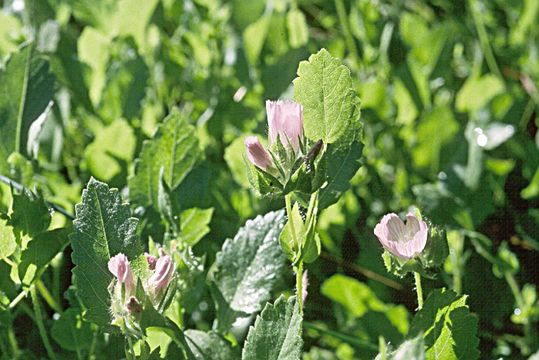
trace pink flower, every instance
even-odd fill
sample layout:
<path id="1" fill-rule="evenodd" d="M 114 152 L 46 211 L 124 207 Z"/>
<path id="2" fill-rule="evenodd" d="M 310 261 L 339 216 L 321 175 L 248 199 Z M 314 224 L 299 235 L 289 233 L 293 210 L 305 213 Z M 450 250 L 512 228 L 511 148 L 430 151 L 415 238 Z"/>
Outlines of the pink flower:
<path id="1" fill-rule="evenodd" d="M 119 282 L 124 284 L 126 289 L 126 293 L 130 294 L 134 288 L 134 284 L 133 275 L 128 259 L 123 253 L 119 253 L 111 258 L 108 263 L 108 268 L 111 273 L 117 278 Z"/>
<path id="2" fill-rule="evenodd" d="M 427 224 L 423 221 L 418 219 L 411 211 L 406 217 L 406 225 L 395 213 L 386 214 L 376 226 L 374 232 L 378 239 L 385 249 L 401 259 L 408 260 L 421 253 L 425 247 L 428 235 L 428 229 Z"/>
<path id="3" fill-rule="evenodd" d="M 155 268 L 157 259 L 152 255 L 148 253 L 145 253 L 145 255 L 148 265 L 151 270 L 154 270 Z"/>
<path id="4" fill-rule="evenodd" d="M 268 101 L 266 103 L 267 116 L 269 131 L 269 137 L 270 145 L 274 144 L 278 138 L 285 147 L 289 147 L 289 143 L 297 154 L 300 147 L 300 140 L 303 136 L 303 109 L 301 105 L 292 101 Z"/>
<path id="5" fill-rule="evenodd" d="M 156 263 L 154 272 L 148 280 L 149 288 L 153 290 L 155 294 L 157 294 L 167 287 L 171 280 L 175 270 L 174 265 L 169 255 L 166 255 L 159 258 Z"/>
<path id="6" fill-rule="evenodd" d="M 272 159 L 267 151 L 256 136 L 250 136 L 245 139 L 245 144 L 247 152 L 247 156 L 250 161 L 256 166 L 265 171 L 273 164 Z"/>

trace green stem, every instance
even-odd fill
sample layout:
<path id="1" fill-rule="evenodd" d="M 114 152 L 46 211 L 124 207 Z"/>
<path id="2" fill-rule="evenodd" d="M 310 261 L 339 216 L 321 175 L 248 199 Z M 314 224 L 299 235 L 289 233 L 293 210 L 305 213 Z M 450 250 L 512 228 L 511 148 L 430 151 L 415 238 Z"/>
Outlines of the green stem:
<path id="1" fill-rule="evenodd" d="M 421 310 L 423 306 L 423 294 L 421 282 L 421 277 L 419 273 L 418 272 L 414 272 L 415 285 L 416 289 L 418 305 L 418 310 Z"/>
<path id="2" fill-rule="evenodd" d="M 49 291 L 45 286 L 41 280 L 36 281 L 36 286 L 40 293 L 47 303 L 52 309 L 58 313 L 62 313 L 63 311 L 59 304 L 56 301 Z"/>
<path id="3" fill-rule="evenodd" d="M 286 196 L 285 194 L 285 200 L 286 210 L 292 233 L 292 236 L 295 244 L 299 246 L 302 245 L 298 242 L 297 235 L 295 227 L 293 214 L 292 211 L 291 198 L 291 194 L 287 194 Z"/>
<path id="4" fill-rule="evenodd" d="M 488 34 L 485 27 L 481 14 L 477 8 L 477 0 L 468 0 L 468 4 L 471 10 L 473 21 L 476 28 L 478 34 L 481 47 L 485 56 L 486 61 L 490 71 L 497 75 L 501 79 L 503 80 L 503 78 L 496 61 L 488 38 Z"/>
<path id="5" fill-rule="evenodd" d="M 20 351 L 18 346 L 17 339 L 15 335 L 12 327 L 9 327 L 8 331 L 7 329 L 8 334 L 7 335 L 9 344 L 12 350 L 12 354 L 14 359 L 18 359 L 20 355 Z"/>
<path id="6" fill-rule="evenodd" d="M 303 315 L 303 261 L 300 261 L 298 265 L 295 267 L 296 275 L 296 291 L 297 295 L 298 307 L 300 315 Z"/>
<path id="7" fill-rule="evenodd" d="M 126 335 L 127 343 L 128 346 L 127 347 L 125 351 L 126 351 L 126 357 L 128 360 L 135 359 L 134 352 L 133 343 L 131 337 L 128 335 Z"/>
<path id="8" fill-rule="evenodd" d="M 348 18 L 343 0 L 335 0 L 335 5 L 337 12 L 338 17 L 345 40 L 347 46 L 353 61 L 354 66 L 359 66 L 359 58 L 355 43 L 352 35 L 349 28 Z"/>
<path id="9" fill-rule="evenodd" d="M 41 305 L 39 301 L 38 294 L 36 289 L 33 285 L 30 290 L 33 306 L 35 317 L 36 324 L 46 350 L 48 355 L 50 359 L 55 360 L 56 358 L 55 354 L 53 350 L 50 342 L 44 325 Z"/>
<path id="10" fill-rule="evenodd" d="M 351 336 L 334 330 L 325 329 L 314 324 L 306 321 L 304 321 L 303 324 L 306 328 L 315 330 L 322 334 L 326 334 L 338 339 L 347 343 L 364 349 L 368 349 L 372 351 L 378 351 L 378 346 L 369 342 L 360 339 L 355 336 Z"/>

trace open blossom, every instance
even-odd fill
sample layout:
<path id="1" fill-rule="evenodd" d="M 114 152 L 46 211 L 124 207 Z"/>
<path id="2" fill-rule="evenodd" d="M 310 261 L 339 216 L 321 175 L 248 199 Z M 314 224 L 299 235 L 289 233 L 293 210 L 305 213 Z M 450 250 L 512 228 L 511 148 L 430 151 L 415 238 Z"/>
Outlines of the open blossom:
<path id="1" fill-rule="evenodd" d="M 134 288 L 134 283 L 132 270 L 131 270 L 128 258 L 123 253 L 119 253 L 111 258 L 108 263 L 108 268 L 111 273 L 117 278 L 119 282 L 124 284 L 126 289 L 126 293 L 130 294 Z"/>
<path id="2" fill-rule="evenodd" d="M 245 139 L 245 144 L 247 152 L 247 156 L 249 160 L 256 166 L 265 171 L 272 165 L 272 159 L 267 151 L 256 136 L 250 136 Z"/>
<path id="3" fill-rule="evenodd" d="M 374 232 L 378 239 L 385 249 L 401 259 L 408 260 L 421 253 L 425 247 L 428 235 L 428 228 L 425 222 L 417 218 L 414 214 L 410 212 L 406 216 L 406 225 L 395 213 L 386 214 L 376 226 Z"/>
<path id="4" fill-rule="evenodd" d="M 300 147 L 300 141 L 303 136 L 303 109 L 301 105 L 292 101 L 268 101 L 266 103 L 267 116 L 269 131 L 269 140 L 271 146 L 278 138 L 285 147 L 289 147 L 289 143 L 297 154 Z"/>
<path id="5" fill-rule="evenodd" d="M 153 290 L 157 294 L 162 290 L 167 288 L 171 280 L 175 270 L 173 260 L 167 255 L 159 257 L 156 263 L 154 272 L 148 280 L 148 284 L 149 288 Z"/>

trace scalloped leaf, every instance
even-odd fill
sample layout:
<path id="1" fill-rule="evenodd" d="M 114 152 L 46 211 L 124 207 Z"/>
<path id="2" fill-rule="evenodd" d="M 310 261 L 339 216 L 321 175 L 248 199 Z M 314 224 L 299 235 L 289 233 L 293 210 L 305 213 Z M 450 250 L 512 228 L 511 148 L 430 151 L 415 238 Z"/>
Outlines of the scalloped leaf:
<path id="1" fill-rule="evenodd" d="M 242 356 L 242 360 L 297 360 L 301 359 L 303 341 L 301 337 L 302 318 L 298 311 L 298 308 L 295 295 L 287 300 L 282 296 L 276 300 L 274 304 L 268 304 L 257 318 L 254 326 L 250 327 L 244 347 Z"/>
<path id="2" fill-rule="evenodd" d="M 198 146 L 198 139 L 193 126 L 188 123 L 184 116 L 175 108 L 164 120 L 157 130 L 152 139 L 144 141 L 139 157 L 135 162 L 135 173 L 128 181 L 131 201 L 143 205 L 153 205 L 157 208 L 158 200 L 159 175 L 162 167 L 164 180 L 172 191 L 178 187 L 197 162 L 201 156 L 201 152 Z"/>
<path id="3" fill-rule="evenodd" d="M 310 56 L 308 60 L 300 63 L 298 69 L 298 77 L 293 81 L 294 87 L 294 99 L 303 106 L 305 136 L 314 141 L 323 140 L 325 144 L 335 142 L 343 135 L 351 123 L 357 121 L 359 117 L 359 99 L 352 87 L 352 82 L 349 69 L 340 60 L 333 58 L 326 49 L 321 49 L 318 53 Z"/>
<path id="4" fill-rule="evenodd" d="M 232 310 L 249 314 L 259 311 L 262 304 L 270 299 L 270 293 L 286 266 L 285 262 L 286 258 L 281 248 L 278 240 L 284 221 L 284 210 L 271 212 L 263 216 L 259 216 L 252 220 L 248 220 L 233 239 L 227 239 L 216 258 L 216 271 L 214 275 L 214 281 L 224 299 L 229 305 Z"/>
<path id="5" fill-rule="evenodd" d="M 111 319 L 109 311 L 110 303 L 108 288 L 113 276 L 109 271 L 107 265 L 110 258 L 122 251 L 135 266 L 143 251 L 136 233 L 138 219 L 131 217 L 129 206 L 124 204 L 117 189 L 109 189 L 108 185 L 91 178 L 82 194 L 82 202 L 76 205 L 76 218 L 73 223 L 74 231 L 70 236 L 73 251 L 72 258 L 75 267 L 72 271 L 75 277 L 78 294 L 87 311 L 85 315 L 86 319 L 102 326 L 110 324 Z"/>

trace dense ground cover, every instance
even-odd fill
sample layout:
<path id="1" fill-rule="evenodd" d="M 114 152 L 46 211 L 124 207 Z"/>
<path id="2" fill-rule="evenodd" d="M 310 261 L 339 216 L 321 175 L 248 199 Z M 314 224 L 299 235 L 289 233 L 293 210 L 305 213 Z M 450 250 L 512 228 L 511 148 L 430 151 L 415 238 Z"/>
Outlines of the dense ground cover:
<path id="1" fill-rule="evenodd" d="M 205 359 L 422 359 L 529 359 L 539 352 L 538 252 L 539 144 L 537 109 L 539 105 L 539 1 L 504 1 L 184 0 L 0 0 L 0 359 L 200 358 Z M 389 217 L 373 232 L 385 214 L 393 212 L 407 218 L 408 230 L 394 235 L 403 242 L 413 238 L 414 247 L 392 247 Z M 301 106 L 275 104 L 265 101 L 293 98 Z"/>

